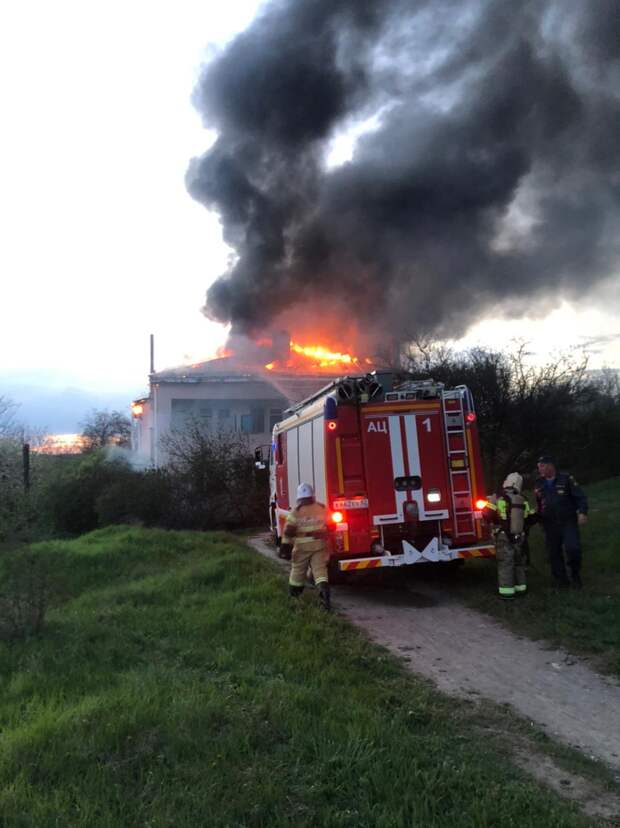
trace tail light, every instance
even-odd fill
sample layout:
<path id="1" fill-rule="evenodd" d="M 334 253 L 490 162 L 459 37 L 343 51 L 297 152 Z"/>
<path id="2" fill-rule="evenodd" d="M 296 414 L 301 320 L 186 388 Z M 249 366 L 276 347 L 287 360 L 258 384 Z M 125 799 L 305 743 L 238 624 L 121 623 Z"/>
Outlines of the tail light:
<path id="1" fill-rule="evenodd" d="M 475 508 L 478 510 L 482 511 L 487 505 L 487 501 L 483 499 L 479 499 L 475 501 Z"/>
<path id="2" fill-rule="evenodd" d="M 468 423 L 472 423 L 476 421 L 476 414 L 472 411 L 471 411 L 466 414 L 465 418 L 467 422 Z"/>
<path id="3" fill-rule="evenodd" d="M 344 517 L 343 513 L 339 511 L 336 511 L 331 513 L 331 521 L 336 524 L 342 523 L 344 519 Z"/>

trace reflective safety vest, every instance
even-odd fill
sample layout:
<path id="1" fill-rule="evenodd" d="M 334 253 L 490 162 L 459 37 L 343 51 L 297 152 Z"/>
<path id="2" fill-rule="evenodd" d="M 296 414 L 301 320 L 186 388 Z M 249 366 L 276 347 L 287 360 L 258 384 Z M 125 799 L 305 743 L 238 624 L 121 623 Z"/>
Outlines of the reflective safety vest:
<path id="1" fill-rule="evenodd" d="M 525 527 L 525 521 L 532 511 L 526 498 L 521 495 L 515 494 L 509 495 L 507 493 L 499 497 L 496 504 L 489 502 L 486 503 L 484 511 L 489 510 L 490 514 L 487 515 L 494 523 L 499 524 L 499 529 L 504 531 L 511 536 L 517 536 L 523 534 Z"/>
<path id="2" fill-rule="evenodd" d="M 318 501 L 296 507 L 288 514 L 284 528 L 284 539 L 286 543 L 291 543 L 300 549 L 310 552 L 320 550 L 325 543 L 327 527 L 326 522 L 326 507 Z"/>

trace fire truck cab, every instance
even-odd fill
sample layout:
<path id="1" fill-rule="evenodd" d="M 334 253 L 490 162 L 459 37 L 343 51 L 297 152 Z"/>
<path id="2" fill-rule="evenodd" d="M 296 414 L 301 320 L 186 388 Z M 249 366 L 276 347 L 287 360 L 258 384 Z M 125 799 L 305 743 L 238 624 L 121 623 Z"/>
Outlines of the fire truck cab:
<path id="1" fill-rule="evenodd" d="M 275 426 L 270 451 L 270 520 L 275 540 L 279 543 L 288 511 L 295 506 L 295 492 L 300 481 L 313 484 L 316 496 L 328 509 L 330 567 L 340 572 L 494 556 L 494 547 L 480 511 L 485 494 L 475 410 L 471 393 L 465 385 L 449 389 L 431 380 L 419 381 L 409 374 L 375 373 L 336 380 L 285 412 L 286 418 Z"/>

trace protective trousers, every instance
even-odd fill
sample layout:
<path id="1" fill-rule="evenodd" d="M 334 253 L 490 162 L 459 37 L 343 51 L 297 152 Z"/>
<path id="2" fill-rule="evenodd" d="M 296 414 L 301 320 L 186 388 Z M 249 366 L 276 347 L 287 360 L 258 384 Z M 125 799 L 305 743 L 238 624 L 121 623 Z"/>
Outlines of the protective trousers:
<path id="1" fill-rule="evenodd" d="M 501 531 L 495 537 L 498 574 L 498 590 L 501 597 L 512 598 L 519 593 L 524 593 L 527 589 L 527 555 L 523 536 L 512 541 L 505 532 Z"/>
<path id="2" fill-rule="evenodd" d="M 547 554 L 553 577 L 558 584 L 565 585 L 569 584 L 566 568 L 568 564 L 572 578 L 578 578 L 581 570 L 581 550 L 579 534 L 577 523 L 572 521 L 561 524 L 543 524 Z"/>
<path id="3" fill-rule="evenodd" d="M 310 566 L 316 585 L 328 582 L 327 561 L 328 557 L 325 543 L 321 541 L 312 541 L 304 543 L 295 543 L 292 554 L 291 568 L 289 580 L 290 586 L 300 588 L 304 586 L 308 568 Z"/>

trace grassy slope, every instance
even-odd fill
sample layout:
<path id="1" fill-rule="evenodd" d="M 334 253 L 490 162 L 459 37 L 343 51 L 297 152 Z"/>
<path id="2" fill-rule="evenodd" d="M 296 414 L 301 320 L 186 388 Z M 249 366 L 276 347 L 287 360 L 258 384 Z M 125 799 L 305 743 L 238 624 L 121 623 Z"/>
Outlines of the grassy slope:
<path id="1" fill-rule="evenodd" d="M 496 572 L 494 562 L 482 561 L 466 565 L 462 578 L 462 594 L 467 603 L 498 617 L 513 629 L 534 638 L 542 638 L 561 644 L 576 653 L 592 654 L 601 668 L 620 676 L 620 477 L 587 487 L 590 504 L 590 521 L 581 531 L 584 554 L 583 565 L 584 591 L 557 591 L 553 589 L 544 549 L 543 534 L 538 526 L 531 533 L 531 552 L 532 564 L 529 574 L 529 596 L 509 604 L 498 601 L 496 597 Z"/>
<path id="2" fill-rule="evenodd" d="M 476 733 L 462 705 L 442 699 L 431 687 L 406 675 L 398 663 L 373 647 L 339 618 L 322 615 L 309 594 L 296 612 L 288 606 L 283 583 L 269 566 L 226 535 L 111 528 L 68 542 L 40 544 L 39 553 L 52 556 L 73 597 L 52 613 L 43 637 L 9 646 L 0 643 L 0 813 L 6 825 L 153 826 L 426 826 L 577 826 L 587 824 L 574 810 L 526 779 Z"/>

